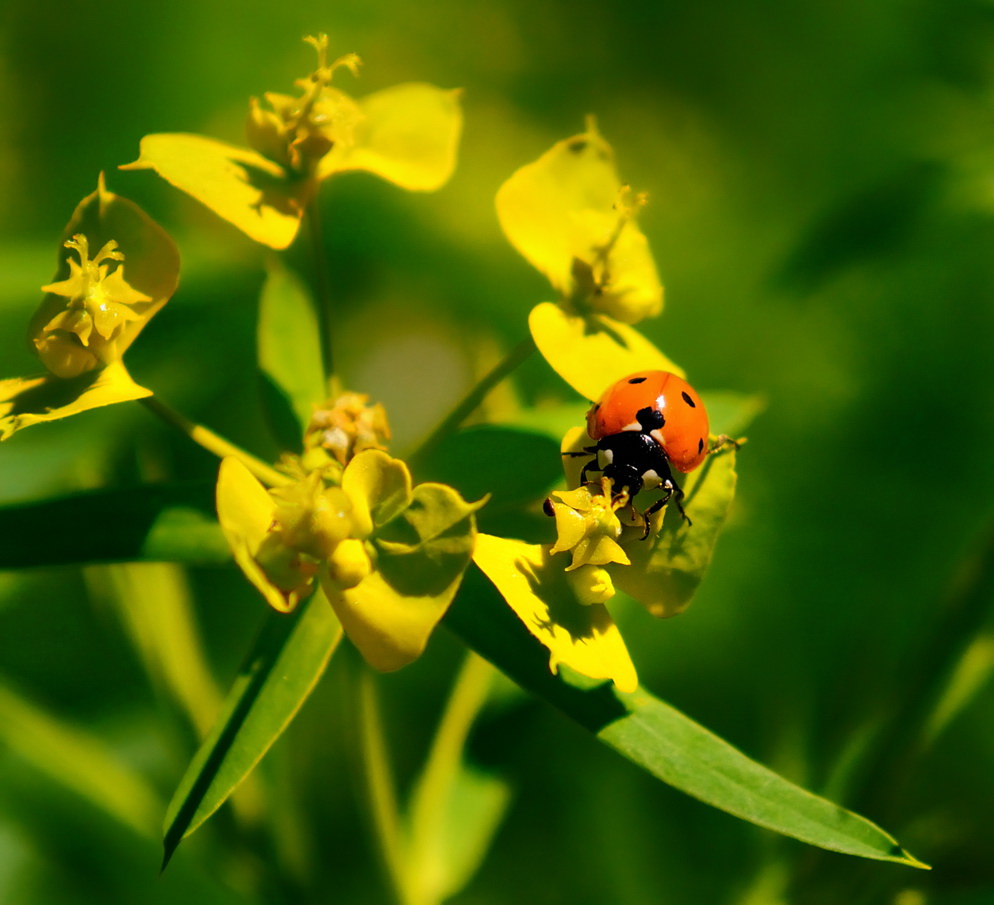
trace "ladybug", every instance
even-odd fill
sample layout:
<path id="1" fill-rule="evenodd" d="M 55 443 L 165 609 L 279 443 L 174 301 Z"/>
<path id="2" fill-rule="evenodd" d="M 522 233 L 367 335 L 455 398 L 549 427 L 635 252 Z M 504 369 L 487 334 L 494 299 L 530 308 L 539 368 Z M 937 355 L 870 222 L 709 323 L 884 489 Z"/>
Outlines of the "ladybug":
<path id="1" fill-rule="evenodd" d="M 631 499 L 642 490 L 662 488 L 663 496 L 642 513 L 645 525 L 644 540 L 648 535 L 650 517 L 672 499 L 688 524 L 692 524 L 682 505 L 683 490 L 675 481 L 670 467 L 686 474 L 699 467 L 708 454 L 709 421 L 704 405 L 696 391 L 682 378 L 668 371 L 652 370 L 634 373 L 612 384 L 586 414 L 587 432 L 594 445 L 585 447 L 582 452 L 566 453 L 573 456 L 592 455 L 579 474 L 581 483 L 586 482 L 588 471 L 599 471 L 611 481 L 615 494 L 626 488 Z M 729 441 L 723 437 L 715 449 Z"/>

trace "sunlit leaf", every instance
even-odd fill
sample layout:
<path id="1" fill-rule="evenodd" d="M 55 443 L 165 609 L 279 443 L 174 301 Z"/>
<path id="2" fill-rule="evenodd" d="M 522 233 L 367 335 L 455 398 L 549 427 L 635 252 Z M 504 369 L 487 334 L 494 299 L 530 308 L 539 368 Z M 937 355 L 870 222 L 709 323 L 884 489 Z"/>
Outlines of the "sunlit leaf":
<path id="1" fill-rule="evenodd" d="M 549 666 L 554 673 L 564 664 L 593 679 L 611 679 L 619 688 L 630 691 L 636 688 L 638 682 L 635 669 L 621 635 L 606 608 L 600 604 L 584 605 L 576 599 L 566 578 L 562 558 L 551 559 L 546 548 L 517 541 L 480 534 L 473 557 L 476 564 L 494 584 L 531 634 L 549 649 Z"/>
<path id="2" fill-rule="evenodd" d="M 220 465 L 216 492 L 218 519 L 236 562 L 245 575 L 273 608 L 284 613 L 292 611 L 300 600 L 312 589 L 309 578 L 294 567 L 298 559 L 295 552 L 282 546 L 278 537 L 271 532 L 277 504 L 263 486 L 237 458 L 227 457 Z M 262 567 L 265 556 L 267 568 Z"/>
<path id="3" fill-rule="evenodd" d="M 290 723 L 324 671 L 341 637 L 341 628 L 325 597 L 319 591 L 290 615 L 269 613 L 259 637 L 234 683 L 216 723 L 188 767 L 170 803 L 164 822 L 164 863 L 168 863 L 180 842 L 216 811 L 248 775 Z"/>
<path id="4" fill-rule="evenodd" d="M 115 362 L 100 370 L 90 371 L 72 379 L 64 379 L 51 376 L 0 380 L 0 440 L 4 440 L 23 428 L 36 424 L 58 420 L 96 408 L 151 396 L 153 392 L 133 382 L 122 362 Z"/>
<path id="5" fill-rule="evenodd" d="M 736 483 L 735 450 L 728 450 L 708 457 L 703 465 L 683 479 L 684 497 L 683 504 L 692 525 L 686 522 L 674 506 L 669 506 L 658 533 L 648 541 L 629 543 L 625 548 L 631 559 L 631 566 L 614 568 L 611 573 L 617 587 L 637 600 L 657 617 L 673 616 L 686 608 L 705 574 L 734 497 Z"/>
<path id="6" fill-rule="evenodd" d="M 145 136 L 141 141 L 139 159 L 120 168 L 126 170 L 152 169 L 174 186 L 192 196 L 256 241 L 275 249 L 287 248 L 296 236 L 304 210 L 304 184 L 291 181 L 283 168 L 256 152 L 202 136 L 184 133 L 159 133 Z"/>
<path id="7" fill-rule="evenodd" d="M 550 366 L 580 395 L 591 401 L 597 400 L 611 383 L 629 374 L 642 370 L 665 370 L 683 376 L 684 372 L 640 333 L 628 325 L 599 314 L 582 315 L 569 313 L 556 303 L 544 302 L 532 309 L 529 318 L 529 327 L 537 347 Z"/>

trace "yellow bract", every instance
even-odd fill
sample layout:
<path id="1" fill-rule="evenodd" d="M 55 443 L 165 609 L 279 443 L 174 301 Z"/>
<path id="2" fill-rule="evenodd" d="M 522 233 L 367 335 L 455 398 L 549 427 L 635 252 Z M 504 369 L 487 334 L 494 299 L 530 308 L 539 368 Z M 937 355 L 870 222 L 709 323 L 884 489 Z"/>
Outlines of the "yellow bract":
<path id="1" fill-rule="evenodd" d="M 579 394 L 590 401 L 596 401 L 611 383 L 629 374 L 642 370 L 665 370 L 683 376 L 684 371 L 634 328 L 603 315 L 596 314 L 585 316 L 570 313 L 554 303 L 544 301 L 531 310 L 528 326 L 539 351 L 554 370 Z"/>
<path id="2" fill-rule="evenodd" d="M 623 692 L 635 691 L 638 684 L 635 668 L 619 631 L 605 607 L 593 605 L 586 593 L 578 598 L 573 584 L 559 564 L 552 560 L 547 547 L 481 534 L 478 538 L 473 557 L 476 564 L 490 579 L 527 628 L 550 652 L 550 668 L 555 673 L 561 663 L 592 679 L 610 679 Z M 593 588 L 602 577 L 587 566 L 574 580 L 589 588 Z"/>
<path id="3" fill-rule="evenodd" d="M 587 132 L 559 142 L 537 160 L 518 169 L 499 189 L 496 200 L 497 214 L 507 238 L 530 263 L 547 276 L 571 311 L 582 314 L 597 312 L 628 324 L 659 314 L 662 308 L 663 291 L 647 241 L 633 218 L 643 199 L 632 195 L 617 177 L 613 150 L 589 122 Z"/>
<path id="4" fill-rule="evenodd" d="M 420 83 L 401 84 L 356 101 L 330 84 L 334 71 L 344 67 L 356 73 L 359 59 L 350 54 L 330 64 L 326 63 L 327 39 L 324 35 L 308 39 L 319 52 L 319 67 L 307 78 L 298 80 L 300 96 L 266 93 L 269 111 L 253 98 L 248 119 L 248 137 L 255 151 L 200 136 L 181 133 L 147 135 L 142 141 L 139 159 L 121 169 L 152 169 L 174 186 L 191 195 L 258 242 L 279 250 L 288 247 L 296 237 L 303 215 L 320 182 L 335 173 L 363 169 L 409 190 L 434 190 L 444 185 L 454 170 L 462 124 L 459 92 Z"/>
<path id="5" fill-rule="evenodd" d="M 0 440 L 5 440 L 19 430 L 34 424 L 54 421 L 96 408 L 151 396 L 152 392 L 134 382 L 121 361 L 96 371 L 92 371 L 70 380 L 49 376 L 0 380 Z"/>

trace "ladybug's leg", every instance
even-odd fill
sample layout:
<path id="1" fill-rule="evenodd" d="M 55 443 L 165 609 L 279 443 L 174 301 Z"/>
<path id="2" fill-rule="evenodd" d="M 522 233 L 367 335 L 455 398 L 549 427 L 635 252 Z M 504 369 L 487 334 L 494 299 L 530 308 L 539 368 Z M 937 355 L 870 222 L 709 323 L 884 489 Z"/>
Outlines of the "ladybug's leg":
<path id="1" fill-rule="evenodd" d="M 710 455 L 721 451 L 729 447 L 737 450 L 746 442 L 745 438 L 736 439 L 724 434 L 717 436 L 714 443 L 707 450 L 707 454 Z"/>
<path id="2" fill-rule="evenodd" d="M 560 454 L 564 457 L 576 457 L 587 456 L 592 457 L 583 466 L 579 478 L 579 482 L 581 486 L 589 482 L 587 475 L 589 471 L 601 471 L 597 456 L 598 450 L 598 446 L 585 447 L 579 451 L 568 451 Z"/>
<path id="3" fill-rule="evenodd" d="M 692 526 L 692 521 L 687 514 L 682 504 L 684 492 L 674 481 L 667 481 L 665 485 L 665 491 L 662 497 L 647 508 L 642 514 L 644 521 L 644 532 L 641 540 L 646 539 L 650 532 L 650 518 L 671 501 L 675 504 L 682 518 L 686 522 L 688 527 Z"/>

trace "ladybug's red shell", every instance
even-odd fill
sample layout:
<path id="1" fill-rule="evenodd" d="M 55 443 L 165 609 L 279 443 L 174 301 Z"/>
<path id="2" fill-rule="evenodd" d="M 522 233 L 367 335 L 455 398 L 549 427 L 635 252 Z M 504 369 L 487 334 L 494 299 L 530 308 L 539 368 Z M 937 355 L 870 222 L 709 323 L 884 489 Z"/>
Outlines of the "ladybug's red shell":
<path id="1" fill-rule="evenodd" d="M 670 372 L 656 370 L 634 373 L 612 384 L 587 414 L 587 433 L 594 441 L 626 431 L 645 431 L 658 442 L 672 465 L 684 474 L 698 467 L 706 457 L 709 432 L 708 416 L 699 395 L 685 380 Z"/>

